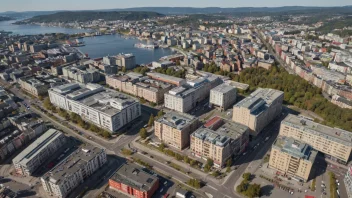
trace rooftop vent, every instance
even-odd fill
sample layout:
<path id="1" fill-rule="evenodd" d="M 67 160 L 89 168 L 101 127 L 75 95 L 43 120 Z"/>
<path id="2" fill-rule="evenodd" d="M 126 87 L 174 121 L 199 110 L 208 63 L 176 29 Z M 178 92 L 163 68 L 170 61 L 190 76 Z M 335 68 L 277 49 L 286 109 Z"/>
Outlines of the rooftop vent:
<path id="1" fill-rule="evenodd" d="M 306 125 L 306 120 L 303 119 L 299 122 L 303 125 Z"/>

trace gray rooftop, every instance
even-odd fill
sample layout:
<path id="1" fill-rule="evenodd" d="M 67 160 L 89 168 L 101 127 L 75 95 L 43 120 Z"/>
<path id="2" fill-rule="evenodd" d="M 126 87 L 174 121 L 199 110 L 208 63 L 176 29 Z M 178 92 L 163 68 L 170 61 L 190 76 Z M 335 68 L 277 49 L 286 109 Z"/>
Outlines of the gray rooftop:
<path id="1" fill-rule="evenodd" d="M 158 178 L 144 171 L 140 168 L 137 166 L 133 164 L 126 164 L 122 166 L 117 170 L 117 171 L 110 179 L 117 182 L 125 184 L 141 191 L 146 192 L 150 190 L 158 180 Z"/>
<path id="2" fill-rule="evenodd" d="M 229 85 L 225 84 L 221 84 L 216 87 L 210 90 L 213 91 L 214 91 L 222 93 L 227 93 L 235 89 L 235 88 Z"/>
<path id="3" fill-rule="evenodd" d="M 181 130 L 186 127 L 193 123 L 193 122 L 198 119 L 194 116 L 188 114 L 176 112 L 177 111 L 170 111 L 157 120 L 157 122 L 164 124 L 176 129 Z"/>
<path id="4" fill-rule="evenodd" d="M 282 121 L 282 124 L 290 126 L 298 129 L 302 131 L 316 135 L 342 144 L 348 146 L 352 147 L 352 133 L 348 131 L 337 128 L 334 128 L 323 125 L 303 118 L 290 114 Z"/>
<path id="5" fill-rule="evenodd" d="M 159 73 L 155 73 L 157 72 L 153 73 L 147 73 L 147 75 L 155 79 L 163 80 L 161 79 L 167 80 L 174 83 L 184 84 L 187 81 L 184 79 L 175 77 Z"/>
<path id="6" fill-rule="evenodd" d="M 273 146 L 281 150 L 281 152 L 284 152 L 292 156 L 303 159 L 308 160 L 312 162 L 314 162 L 315 158 L 317 154 L 317 151 L 315 150 L 309 145 L 300 141 L 296 140 L 295 139 L 282 136 L 279 136 L 274 143 Z"/>
<path id="7" fill-rule="evenodd" d="M 57 130 L 53 129 L 50 129 L 47 131 L 31 144 L 24 150 L 13 159 L 13 163 L 19 163 L 25 166 L 26 166 L 27 162 L 34 158 L 37 155 L 44 149 L 63 134 L 63 133 Z"/>
<path id="8" fill-rule="evenodd" d="M 51 183 L 58 184 L 63 182 L 65 183 L 67 179 L 68 178 L 79 170 L 89 161 L 95 158 L 95 157 L 103 152 L 105 152 L 104 149 L 99 148 L 91 145 L 86 145 L 78 149 L 67 157 L 51 170 L 42 177 L 45 179 L 49 179 Z"/>

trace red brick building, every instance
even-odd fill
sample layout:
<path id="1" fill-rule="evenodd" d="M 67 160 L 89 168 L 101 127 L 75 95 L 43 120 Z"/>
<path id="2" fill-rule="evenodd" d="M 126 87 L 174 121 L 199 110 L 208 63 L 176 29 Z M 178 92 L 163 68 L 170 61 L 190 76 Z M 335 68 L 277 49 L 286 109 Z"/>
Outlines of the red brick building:
<path id="1" fill-rule="evenodd" d="M 159 180 L 157 177 L 150 174 L 144 171 L 138 167 L 132 164 L 125 164 L 119 168 L 115 174 L 109 179 L 109 185 L 111 189 L 117 190 L 122 192 L 133 196 L 139 198 L 151 198 L 152 196 L 159 187 Z"/>

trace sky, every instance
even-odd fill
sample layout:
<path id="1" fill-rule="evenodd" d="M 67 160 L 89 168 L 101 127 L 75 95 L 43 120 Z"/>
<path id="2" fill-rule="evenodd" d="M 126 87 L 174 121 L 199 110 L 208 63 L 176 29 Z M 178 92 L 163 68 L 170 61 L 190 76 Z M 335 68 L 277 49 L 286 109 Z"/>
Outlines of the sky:
<path id="1" fill-rule="evenodd" d="M 122 8 L 139 7 L 269 7 L 292 6 L 339 6 L 352 5 L 352 0 L 0 0 L 0 12 L 11 11 L 20 11 L 65 10 L 81 10 L 104 9 Z"/>

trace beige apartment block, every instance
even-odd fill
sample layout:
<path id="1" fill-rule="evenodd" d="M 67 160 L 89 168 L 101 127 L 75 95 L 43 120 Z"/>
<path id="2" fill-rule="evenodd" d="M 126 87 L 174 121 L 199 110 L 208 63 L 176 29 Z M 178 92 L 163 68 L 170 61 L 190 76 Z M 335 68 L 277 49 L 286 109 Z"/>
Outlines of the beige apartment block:
<path id="1" fill-rule="evenodd" d="M 319 124 L 301 117 L 293 115 L 289 115 L 281 122 L 280 131 L 279 135 L 290 137 L 304 142 L 310 145 L 315 149 L 323 153 L 328 157 L 340 163 L 347 164 L 348 160 L 349 161 L 352 148 L 352 133 L 341 129 L 329 127 L 324 125 Z"/>
<path id="2" fill-rule="evenodd" d="M 238 155 L 242 153 L 245 149 L 248 143 L 249 139 L 249 128 L 241 124 L 226 120 L 219 117 L 215 117 L 210 120 L 202 127 L 195 131 L 191 136 L 191 151 L 194 156 L 207 160 L 208 158 L 214 160 L 214 167 L 220 168 L 226 164 L 227 159 L 231 158 L 234 155 Z"/>
<path id="3" fill-rule="evenodd" d="M 228 108 L 236 102 L 236 98 L 237 92 L 236 88 L 226 84 L 222 84 L 210 90 L 210 97 L 209 101 L 211 105 L 212 104 L 218 107 L 223 110 L 227 110 L 227 108 Z"/>
<path id="4" fill-rule="evenodd" d="M 278 90 L 258 88 L 257 90 L 241 101 L 234 105 L 233 110 L 233 121 L 243 124 L 247 126 L 251 129 L 252 135 L 258 135 L 263 129 L 265 127 L 276 117 L 281 114 L 282 108 L 282 104 L 284 96 L 283 92 Z"/>
<path id="5" fill-rule="evenodd" d="M 282 175 L 289 176 L 299 181 L 307 182 L 309 179 L 312 167 L 314 163 L 317 153 L 311 146 L 295 139 L 281 136 L 279 136 L 272 146 L 269 162 L 269 167 L 278 170 Z"/>
<path id="6" fill-rule="evenodd" d="M 155 134 L 162 142 L 179 150 L 181 150 L 189 146 L 190 142 L 190 134 L 198 128 L 199 124 L 198 118 L 191 115 L 180 113 L 174 111 L 170 111 L 170 112 L 166 114 L 157 120 L 155 122 L 154 126 L 155 130 Z"/>

